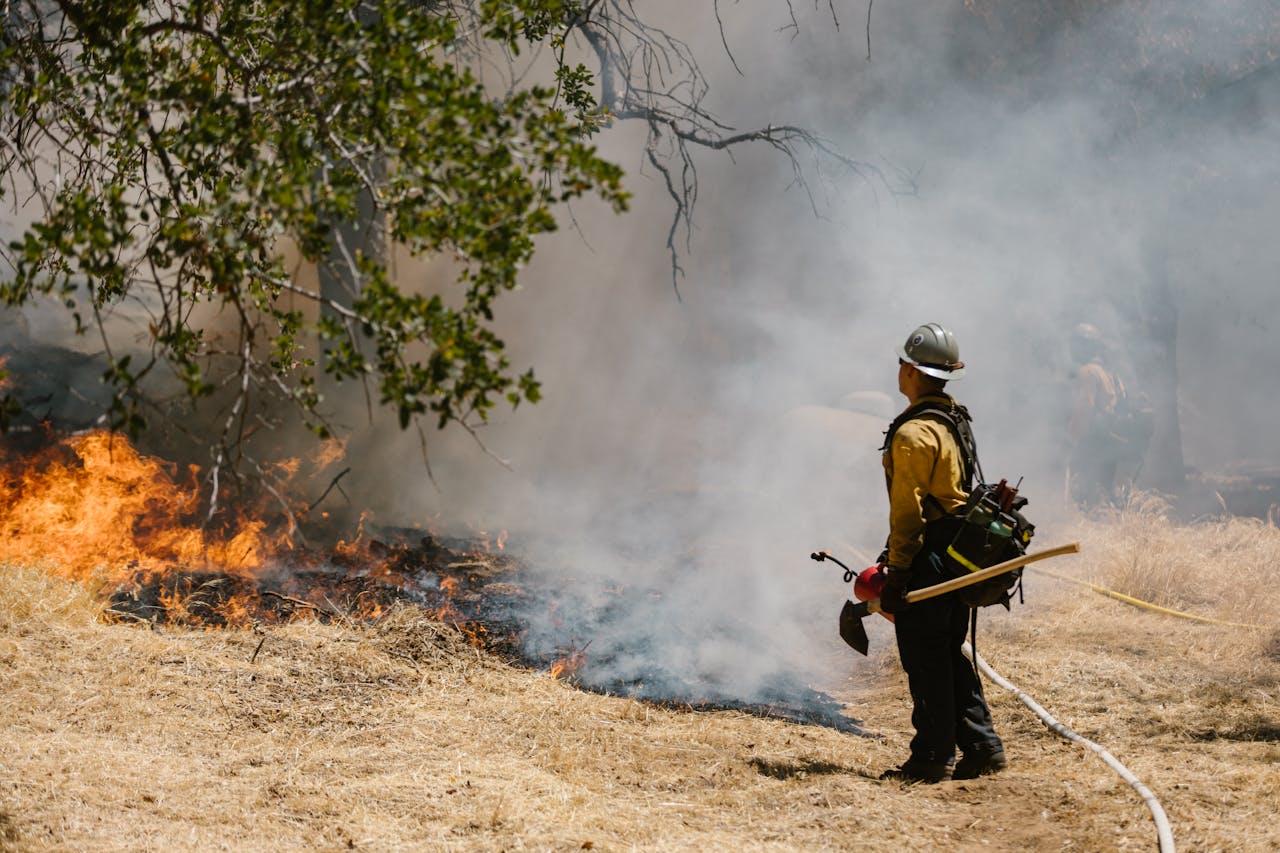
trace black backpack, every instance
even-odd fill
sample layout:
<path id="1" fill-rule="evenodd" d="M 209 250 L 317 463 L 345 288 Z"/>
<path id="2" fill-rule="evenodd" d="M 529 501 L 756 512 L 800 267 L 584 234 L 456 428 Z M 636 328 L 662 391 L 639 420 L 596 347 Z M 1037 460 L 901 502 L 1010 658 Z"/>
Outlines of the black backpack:
<path id="1" fill-rule="evenodd" d="M 1003 479 L 993 485 L 986 483 L 978 458 L 976 443 L 970 426 L 971 418 L 964 406 L 952 401 L 950 407 L 935 401 L 926 401 L 910 408 L 897 417 L 886 432 L 882 451 L 887 451 L 896 432 L 906 422 L 919 418 L 929 418 L 946 423 L 957 443 L 962 457 L 962 485 L 970 493 L 967 502 L 957 510 L 927 524 L 924 545 L 941 553 L 944 566 L 953 577 L 962 577 L 1024 554 L 1034 532 L 1034 527 L 1020 511 L 1029 501 Z M 966 607 L 974 608 L 1000 604 L 1007 609 L 1015 591 L 1020 591 L 1022 569 L 1017 569 L 958 590 L 955 595 Z"/>
<path id="2" fill-rule="evenodd" d="M 1141 463 L 1154 432 L 1154 418 L 1152 410 L 1143 400 L 1132 400 L 1119 376 L 1111 374 L 1117 396 L 1112 411 L 1096 413 L 1091 422 L 1087 439 L 1092 452 L 1112 461 L 1131 464 Z"/>

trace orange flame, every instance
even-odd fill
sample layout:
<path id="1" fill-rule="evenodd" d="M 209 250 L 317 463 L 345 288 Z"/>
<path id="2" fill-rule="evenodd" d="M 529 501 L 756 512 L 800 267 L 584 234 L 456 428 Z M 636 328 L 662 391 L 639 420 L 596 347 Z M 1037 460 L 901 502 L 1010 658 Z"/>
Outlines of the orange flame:
<path id="1" fill-rule="evenodd" d="M 503 550 L 508 537 L 508 533 L 505 529 L 501 531 L 495 539 L 491 537 L 490 533 L 476 524 L 468 522 L 467 526 L 472 535 L 478 540 L 479 550 L 486 554 L 492 553 L 492 548 L 495 547 L 499 550 Z"/>
<path id="2" fill-rule="evenodd" d="M 312 457 L 312 464 L 318 468 L 323 468 L 345 457 L 348 439 L 344 438 L 331 438 L 323 441 Z"/>
<path id="3" fill-rule="evenodd" d="M 175 482 L 171 466 L 141 455 L 123 438 L 100 430 L 72 438 L 36 455 L 22 471 L 7 471 L 0 482 L 0 561 L 24 562 L 47 561 L 62 575 L 83 581 L 96 576 L 116 580 L 136 569 L 156 569 L 177 564 L 190 569 L 214 568 L 231 573 L 249 574 L 261 566 L 272 543 L 266 541 L 263 521 L 243 520 L 223 536 L 203 529 L 192 521 L 198 510 L 197 494 L 183 490 Z"/>
<path id="4" fill-rule="evenodd" d="M 150 619 L 160 612 L 169 623 L 235 625 L 295 618 L 376 618 L 401 590 L 412 588 L 418 568 L 403 546 L 385 543 L 371 536 L 368 514 L 363 514 L 353 537 L 324 554 L 302 544 L 295 549 L 286 532 L 270 535 L 267 519 L 280 513 L 250 519 L 221 508 L 211 523 L 200 498 L 204 484 L 198 466 L 179 471 L 176 465 L 139 454 L 124 436 L 98 431 L 50 443 L 19 458 L 9 445 L 0 444 L 0 563 L 41 564 L 51 573 L 111 590 L 110 618 Z M 485 626 L 461 610 L 453 598 L 477 578 L 445 573 L 438 582 L 442 595 L 431 615 L 458 628 L 473 644 L 483 647 L 492 641 Z M 340 582 L 332 580 L 329 570 L 316 574 L 266 571 L 288 549 L 287 567 L 336 564 L 350 571 Z M 282 486 L 306 467 L 290 459 L 267 468 L 268 476 Z"/>
<path id="5" fill-rule="evenodd" d="M 587 658 L 585 648 L 581 649 L 573 649 L 552 664 L 550 668 L 550 674 L 557 679 L 570 679 L 585 665 Z"/>
<path id="6" fill-rule="evenodd" d="M 362 512 L 359 518 L 357 525 L 356 537 L 349 543 L 340 538 L 335 547 L 335 553 L 349 557 L 354 557 L 360 554 L 364 545 L 365 533 L 365 524 L 369 517 L 369 512 Z"/>

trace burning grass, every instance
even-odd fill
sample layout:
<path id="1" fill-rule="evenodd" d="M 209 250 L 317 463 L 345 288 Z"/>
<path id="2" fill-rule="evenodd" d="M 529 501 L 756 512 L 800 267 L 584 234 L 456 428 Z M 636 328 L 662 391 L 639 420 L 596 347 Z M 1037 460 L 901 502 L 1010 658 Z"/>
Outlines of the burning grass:
<path id="1" fill-rule="evenodd" d="M 0 560 L 41 560 L 68 577 L 83 581 L 103 577 L 120 578 L 135 571 L 180 565 L 194 569 L 212 568 L 246 574 L 261 566 L 267 549 L 286 546 L 284 539 L 268 537 L 264 521 L 246 516 L 212 526 L 197 521 L 198 507 L 195 469 L 188 471 L 192 483 L 180 485 L 175 467 L 139 454 L 122 436 L 98 431 L 61 440 L 50 438 L 39 448 L 5 446 L 4 475 L 0 482 Z"/>
<path id="2" fill-rule="evenodd" d="M 622 694 L 673 707 L 737 710 L 859 732 L 858 722 L 843 715 L 839 703 L 806 685 L 792 670 L 781 668 L 752 689 L 656 663 L 644 645 L 657 637 L 621 638 L 614 627 L 621 617 L 651 614 L 668 593 L 659 583 L 593 587 L 587 578 L 531 574 L 502 550 L 507 536 L 474 529 L 469 539 L 441 540 L 417 530 L 383 530 L 375 537 L 362 526 L 353 540 L 324 549 L 290 533 L 310 509 L 300 504 L 286 514 L 201 509 L 198 470 L 190 468 L 182 484 L 174 467 L 138 453 L 123 437 L 96 432 L 60 440 L 49 434 L 39 446 L 10 453 L 0 489 L 0 559 L 40 559 L 57 574 L 91 586 L 108 599 L 103 618 L 154 625 L 185 625 L 212 628 L 259 626 L 305 619 L 351 623 L 372 621 L 398 603 L 408 603 L 461 631 L 479 648 L 600 692 Z M 688 647 L 697 647 L 699 626 L 671 628 Z M 300 462 L 277 465 L 284 479 L 298 476 Z M 594 646 L 576 637 L 614 637 Z M 716 630 L 741 633 L 741 626 L 721 625 Z"/>

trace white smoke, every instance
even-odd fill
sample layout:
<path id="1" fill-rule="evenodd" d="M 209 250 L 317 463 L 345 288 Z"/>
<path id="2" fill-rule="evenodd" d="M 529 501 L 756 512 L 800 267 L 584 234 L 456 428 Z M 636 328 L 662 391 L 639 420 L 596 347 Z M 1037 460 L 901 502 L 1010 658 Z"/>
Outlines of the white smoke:
<path id="1" fill-rule="evenodd" d="M 1276 406 L 1268 394 L 1241 394 L 1262 380 L 1278 352 L 1275 221 L 1280 73 L 1274 64 L 1280 15 L 1269 2 L 1072 4 L 1075 12 L 1045 10 L 1046 4 L 925 2 L 875 5 L 867 60 L 865 2 L 838 4 L 839 31 L 824 5 L 792 4 L 800 27 L 792 34 L 786 7 L 761 1 L 721 7 L 740 78 L 724 56 L 714 18 L 672 3 L 645 8 L 704 57 L 718 115 L 740 126 L 786 121 L 811 127 L 880 173 L 813 183 L 814 199 L 793 183 L 789 166 L 765 147 L 701 156 L 696 229 L 676 298 L 663 245 L 672 209 L 659 180 L 645 175 L 637 128 L 623 125 L 602 138 L 605 151 L 628 168 L 637 209 L 618 220 L 587 204 L 576 209 L 579 226 L 545 242 L 520 291 L 498 306 L 515 365 L 534 364 L 545 385 L 545 402 L 496 416 L 484 439 L 514 470 L 497 467 L 463 436 L 442 436 L 432 454 L 437 484 L 403 474 L 417 447 L 376 441 L 386 465 L 367 464 L 369 479 L 396 484 L 382 503 L 383 517 L 403 521 L 434 513 L 512 529 L 512 544 L 572 602 L 607 619 L 582 619 L 594 637 L 544 624 L 547 641 L 584 645 L 622 681 L 673 671 L 748 699 L 778 671 L 813 671 L 839 647 L 834 621 L 844 595 L 838 569 L 808 561 L 809 551 L 824 547 L 859 568 L 882 547 L 887 509 L 877 450 L 880 430 L 899 406 L 893 348 L 920 322 L 939 321 L 956 331 L 969 372 L 952 390 L 971 408 L 987 475 L 1020 477 L 1047 545 L 1061 511 L 1064 423 L 1071 387 L 1067 332 L 1084 319 L 1106 331 L 1132 386 L 1141 390 L 1162 358 L 1149 321 L 1162 276 L 1177 320 L 1178 402 L 1187 464 L 1213 470 L 1250 457 L 1278 463 L 1270 433 Z M 645 590 L 644 606 L 617 613 L 603 589 Z"/>

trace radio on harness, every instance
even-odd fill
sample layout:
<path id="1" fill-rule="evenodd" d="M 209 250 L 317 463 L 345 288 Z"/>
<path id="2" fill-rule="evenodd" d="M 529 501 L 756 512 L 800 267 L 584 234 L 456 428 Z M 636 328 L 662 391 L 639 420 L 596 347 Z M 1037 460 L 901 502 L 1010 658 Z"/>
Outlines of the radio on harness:
<path id="1" fill-rule="evenodd" d="M 932 523 L 930 527 L 937 527 L 937 533 L 928 532 L 949 541 L 942 553 L 944 565 L 957 578 L 1023 555 L 1034 534 L 1034 526 L 1019 512 L 1028 501 L 1003 479 L 997 485 L 979 484 L 973 489 L 966 504 L 954 513 Z M 1008 607 L 1015 591 L 1020 589 L 1022 569 L 1017 569 L 1004 575 L 997 576 L 958 591 L 957 596 L 967 607 L 980 607 L 998 604 Z"/>

